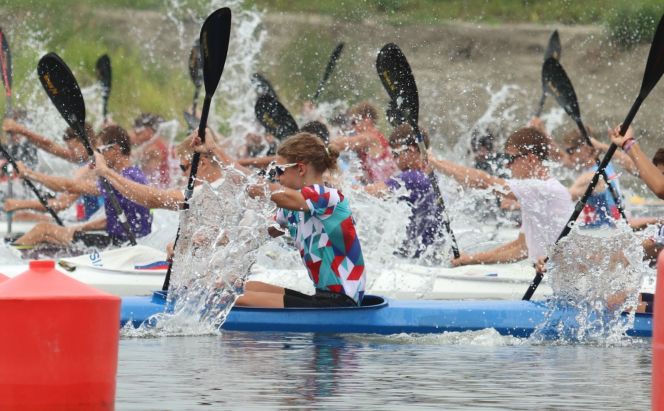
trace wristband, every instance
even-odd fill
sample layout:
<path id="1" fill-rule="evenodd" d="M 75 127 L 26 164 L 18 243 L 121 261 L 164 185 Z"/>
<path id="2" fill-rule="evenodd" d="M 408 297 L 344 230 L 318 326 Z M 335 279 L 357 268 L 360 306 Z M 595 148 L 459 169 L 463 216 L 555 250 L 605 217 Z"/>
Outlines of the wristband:
<path id="1" fill-rule="evenodd" d="M 623 143 L 622 148 L 622 150 L 627 153 L 632 147 L 636 142 L 633 138 L 629 138 Z"/>

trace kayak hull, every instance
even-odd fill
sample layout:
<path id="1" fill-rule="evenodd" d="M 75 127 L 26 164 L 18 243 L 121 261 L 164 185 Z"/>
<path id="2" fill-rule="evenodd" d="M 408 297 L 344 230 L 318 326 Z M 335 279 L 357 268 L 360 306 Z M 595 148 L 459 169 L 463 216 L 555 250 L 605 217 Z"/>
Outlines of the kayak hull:
<path id="1" fill-rule="evenodd" d="M 420 300 L 399 301 L 375 296 L 364 297 L 370 305 L 357 308 L 299 308 L 275 309 L 235 307 L 230 312 L 222 329 L 236 331 L 252 331 L 334 333 L 362 333 L 385 334 L 416 333 L 421 334 L 471 331 L 492 328 L 501 334 L 527 338 L 548 318 L 545 303 L 524 301 Z M 164 311 L 166 306 L 165 295 L 157 291 L 152 297 L 128 297 L 123 299 L 121 325 L 130 322 L 137 327 L 150 316 Z M 652 315 L 637 314 L 634 325 L 627 333 L 632 336 L 650 337 L 652 333 Z M 553 317 L 573 327 L 576 310 L 562 310 L 554 313 Z"/>

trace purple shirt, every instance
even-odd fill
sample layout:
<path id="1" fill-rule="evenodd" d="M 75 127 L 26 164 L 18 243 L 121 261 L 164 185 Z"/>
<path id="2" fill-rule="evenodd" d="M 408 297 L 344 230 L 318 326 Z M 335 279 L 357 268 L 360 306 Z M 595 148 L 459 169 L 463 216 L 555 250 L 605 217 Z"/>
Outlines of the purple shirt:
<path id="1" fill-rule="evenodd" d="M 145 236 L 151 232 L 152 216 L 149 209 L 133 202 L 120 194 L 116 189 L 112 187 L 112 191 L 120 207 L 124 212 L 127 219 L 128 223 L 136 238 L 140 238 Z M 109 235 L 114 238 L 123 241 L 129 240 L 113 207 L 108 194 L 103 188 L 99 180 L 97 185 L 104 199 L 106 219 L 106 230 Z M 122 170 L 121 175 L 126 178 L 141 184 L 147 184 L 147 179 L 141 170 L 136 167 L 132 166 Z"/>
<path id="2" fill-rule="evenodd" d="M 398 197 L 400 201 L 406 201 L 411 209 L 407 231 L 407 238 L 401 248 L 401 254 L 412 257 L 418 257 L 428 246 L 432 244 L 442 236 L 443 229 L 442 218 L 442 207 L 438 203 L 428 176 L 420 170 L 407 170 L 395 177 L 384 181 L 392 190 L 396 190 L 404 186 L 409 194 Z"/>

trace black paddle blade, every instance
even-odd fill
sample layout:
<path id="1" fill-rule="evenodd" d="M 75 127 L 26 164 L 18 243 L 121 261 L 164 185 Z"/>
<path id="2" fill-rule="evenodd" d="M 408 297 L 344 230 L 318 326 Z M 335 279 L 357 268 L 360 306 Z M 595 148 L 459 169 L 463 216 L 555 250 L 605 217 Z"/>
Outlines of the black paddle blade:
<path id="1" fill-rule="evenodd" d="M 300 129 L 292 116 L 289 112 L 277 99 L 267 93 L 266 95 L 259 96 L 255 106 L 255 113 L 258 120 L 266 129 L 270 133 L 280 140 L 282 140 L 291 135 L 295 134 Z"/>
<path id="2" fill-rule="evenodd" d="M 649 53 L 647 61 L 642 85 L 638 96 L 643 99 L 647 96 L 657 83 L 664 72 L 664 14 L 658 24 Z"/>
<path id="3" fill-rule="evenodd" d="M 323 76 L 317 88 L 315 95 L 313 96 L 313 100 L 317 100 L 320 95 L 324 89 L 324 87 L 330 77 L 333 70 L 342 52 L 344 47 L 344 42 L 337 44 L 330 57 Z"/>
<path id="4" fill-rule="evenodd" d="M 111 62 L 110 58 L 106 53 L 97 60 L 96 65 L 96 71 L 97 77 L 101 84 L 103 89 L 103 95 L 107 97 L 110 93 L 112 77 L 111 66 Z"/>
<path id="5" fill-rule="evenodd" d="M 251 80 L 255 87 L 256 91 L 259 96 L 266 95 L 271 95 L 274 99 L 278 100 L 277 95 L 271 84 L 262 74 L 258 73 L 253 73 Z"/>
<path id="6" fill-rule="evenodd" d="M 5 89 L 6 95 L 8 99 L 12 97 L 12 75 L 13 75 L 11 54 L 8 41 L 6 35 L 0 27 L 0 38 L 1 42 L 0 57 L 0 66 L 3 84 Z"/>
<path id="7" fill-rule="evenodd" d="M 546 85 L 548 92 L 554 96 L 559 104 L 574 121 L 580 121 L 581 117 L 578 102 L 573 85 L 559 61 L 554 58 L 548 58 L 544 63 L 542 69 L 542 77 L 543 81 Z"/>
<path id="8" fill-rule="evenodd" d="M 199 88 L 203 83 L 203 78 L 204 74 L 203 69 L 203 62 L 201 54 L 200 43 L 196 41 L 191 50 L 189 58 L 189 71 L 190 77 L 196 88 Z"/>
<path id="9" fill-rule="evenodd" d="M 230 38 L 231 22 L 231 12 L 229 8 L 225 7 L 217 10 L 207 17 L 201 29 L 200 36 L 200 45 L 203 62 L 203 66 L 205 89 L 207 95 L 213 95 L 220 80 L 224 67 L 227 55 Z"/>
<path id="10" fill-rule="evenodd" d="M 544 59 L 553 58 L 560 61 L 561 51 L 561 45 L 558 31 L 554 30 L 550 37 L 549 42 L 545 54 Z"/>
<path id="11" fill-rule="evenodd" d="M 400 115 L 407 119 L 409 123 L 415 127 L 418 123 L 419 109 L 419 100 L 417 87 L 409 64 L 402 52 L 396 44 L 390 43 L 381 48 L 377 58 L 376 65 L 377 71 L 383 85 L 395 105 L 392 109 L 398 111 Z"/>
<path id="12" fill-rule="evenodd" d="M 40 80 L 44 89 L 54 105 L 68 124 L 75 130 L 82 132 L 84 129 L 85 117 L 86 113 L 84 101 L 80 88 L 72 72 L 63 60 L 56 53 L 48 53 L 39 60 L 37 69 Z M 80 136 L 82 137 L 89 155 L 93 155 L 92 149 L 86 136 Z"/>

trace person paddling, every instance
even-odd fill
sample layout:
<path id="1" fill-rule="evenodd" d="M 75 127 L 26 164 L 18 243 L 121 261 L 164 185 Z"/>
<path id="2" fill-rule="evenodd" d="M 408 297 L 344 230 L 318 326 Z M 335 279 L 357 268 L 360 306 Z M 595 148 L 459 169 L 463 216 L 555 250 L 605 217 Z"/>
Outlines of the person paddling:
<path id="1" fill-rule="evenodd" d="M 570 162 L 582 170 L 582 174 L 577 178 L 569 189 L 573 201 L 579 200 L 583 195 L 590 181 L 597 170 L 597 159 L 600 153 L 598 149 L 587 144 L 584 137 L 578 129 L 574 129 L 566 134 L 563 139 L 566 153 Z M 583 223 L 583 227 L 593 228 L 603 226 L 614 226 L 616 220 L 620 219 L 620 211 L 604 181 L 600 181 L 592 194 L 588 199 L 584 207 L 579 221 Z M 615 193 L 620 196 L 618 176 L 610 162 L 606 168 L 606 174 Z M 587 126 L 588 135 L 596 139 L 595 132 Z"/>
<path id="2" fill-rule="evenodd" d="M 451 263 L 456 266 L 474 264 L 515 262 L 527 258 L 534 263 L 540 258 L 547 255 L 547 247 L 553 244 L 573 209 L 573 205 L 569 192 L 559 181 L 550 176 L 549 170 L 544 163 L 548 157 L 550 142 L 546 135 L 537 129 L 529 127 L 518 130 L 509 136 L 505 143 L 505 152 L 507 164 L 512 173 L 512 179 L 505 179 L 493 176 L 479 170 L 466 167 L 447 161 L 430 157 L 430 164 L 442 173 L 452 176 L 460 185 L 476 188 L 491 188 L 499 195 L 518 201 L 520 205 L 522 224 L 519 236 L 516 240 L 491 250 L 471 255 L 463 254 Z"/>
<path id="3" fill-rule="evenodd" d="M 391 155 L 389 143 L 383 134 L 377 129 L 376 124 L 378 113 L 375 107 L 366 101 L 351 108 L 348 113 L 352 135 L 333 139 L 329 146 L 337 151 L 349 150 L 356 153 L 359 159 L 364 173 L 363 182 L 369 184 L 384 181 L 393 175 L 397 170 Z"/>
<path id="4" fill-rule="evenodd" d="M 132 145 L 137 149 L 135 154 L 136 162 L 144 172 L 150 184 L 163 188 L 169 188 L 171 181 L 171 172 L 170 167 L 171 151 L 169 142 L 161 135 L 160 129 L 165 120 L 160 116 L 152 113 L 143 113 L 134 120 L 133 130 L 129 134 Z"/>
<path id="5" fill-rule="evenodd" d="M 64 227 L 49 223 L 39 223 L 31 230 L 16 240 L 15 245 L 31 245 L 46 243 L 66 246 L 74 242 L 81 242 L 87 246 L 105 247 L 111 244 L 118 245 L 128 242 L 128 238 L 117 215 L 112 207 L 105 207 L 105 217 L 92 220 L 84 224 L 68 227 Z M 141 170 L 136 167 L 130 165 L 131 148 L 128 135 L 125 130 L 117 126 L 108 126 L 99 133 L 98 140 L 101 145 L 97 147 L 111 167 L 126 177 L 142 184 L 147 184 L 147 180 Z M 131 201 L 113 189 L 115 195 L 128 220 L 130 227 L 137 238 L 143 237 L 151 232 L 152 217 L 148 208 L 139 205 Z M 81 194 L 100 195 L 104 197 L 105 203 L 109 203 L 108 197 L 112 194 L 105 191 L 94 177 L 94 173 L 90 173 L 88 177 L 69 181 L 68 186 L 68 191 Z M 105 235 L 91 235 L 86 232 L 105 230 Z M 36 175 L 30 175 L 37 180 Z"/>
<path id="6" fill-rule="evenodd" d="M 405 201 L 411 209 L 411 213 L 406 231 L 407 237 L 396 253 L 404 257 L 418 258 L 431 246 L 435 244 L 440 245 L 443 238 L 443 207 L 438 203 L 429 178 L 426 173 L 426 166 L 423 162 L 413 128 L 408 124 L 402 124 L 396 128 L 391 135 L 389 141 L 395 161 L 401 173 L 383 182 L 364 187 L 366 191 L 379 196 L 384 196 L 389 190 L 396 191 L 405 186 L 407 194 L 398 197 L 399 201 Z M 429 148 L 429 137 L 425 131 L 421 131 L 426 148 Z"/>
<path id="7" fill-rule="evenodd" d="M 314 295 L 308 295 L 292 290 L 257 281 L 247 281 L 243 294 L 235 303 L 240 306 L 275 307 L 329 307 L 356 306 L 361 304 L 365 289 L 366 279 L 363 255 L 348 199 L 337 189 L 325 186 L 323 175 L 327 170 L 334 169 L 339 154 L 336 149 L 326 146 L 320 138 L 308 133 L 299 133 L 284 141 L 278 149 L 276 162 L 273 168 L 280 183 L 265 182 L 248 187 L 249 196 L 260 198 L 266 196 L 278 206 L 276 221 L 279 227 L 270 227 L 268 231 L 274 237 L 284 234 L 283 229 L 287 230 L 293 238 L 316 290 Z"/>

